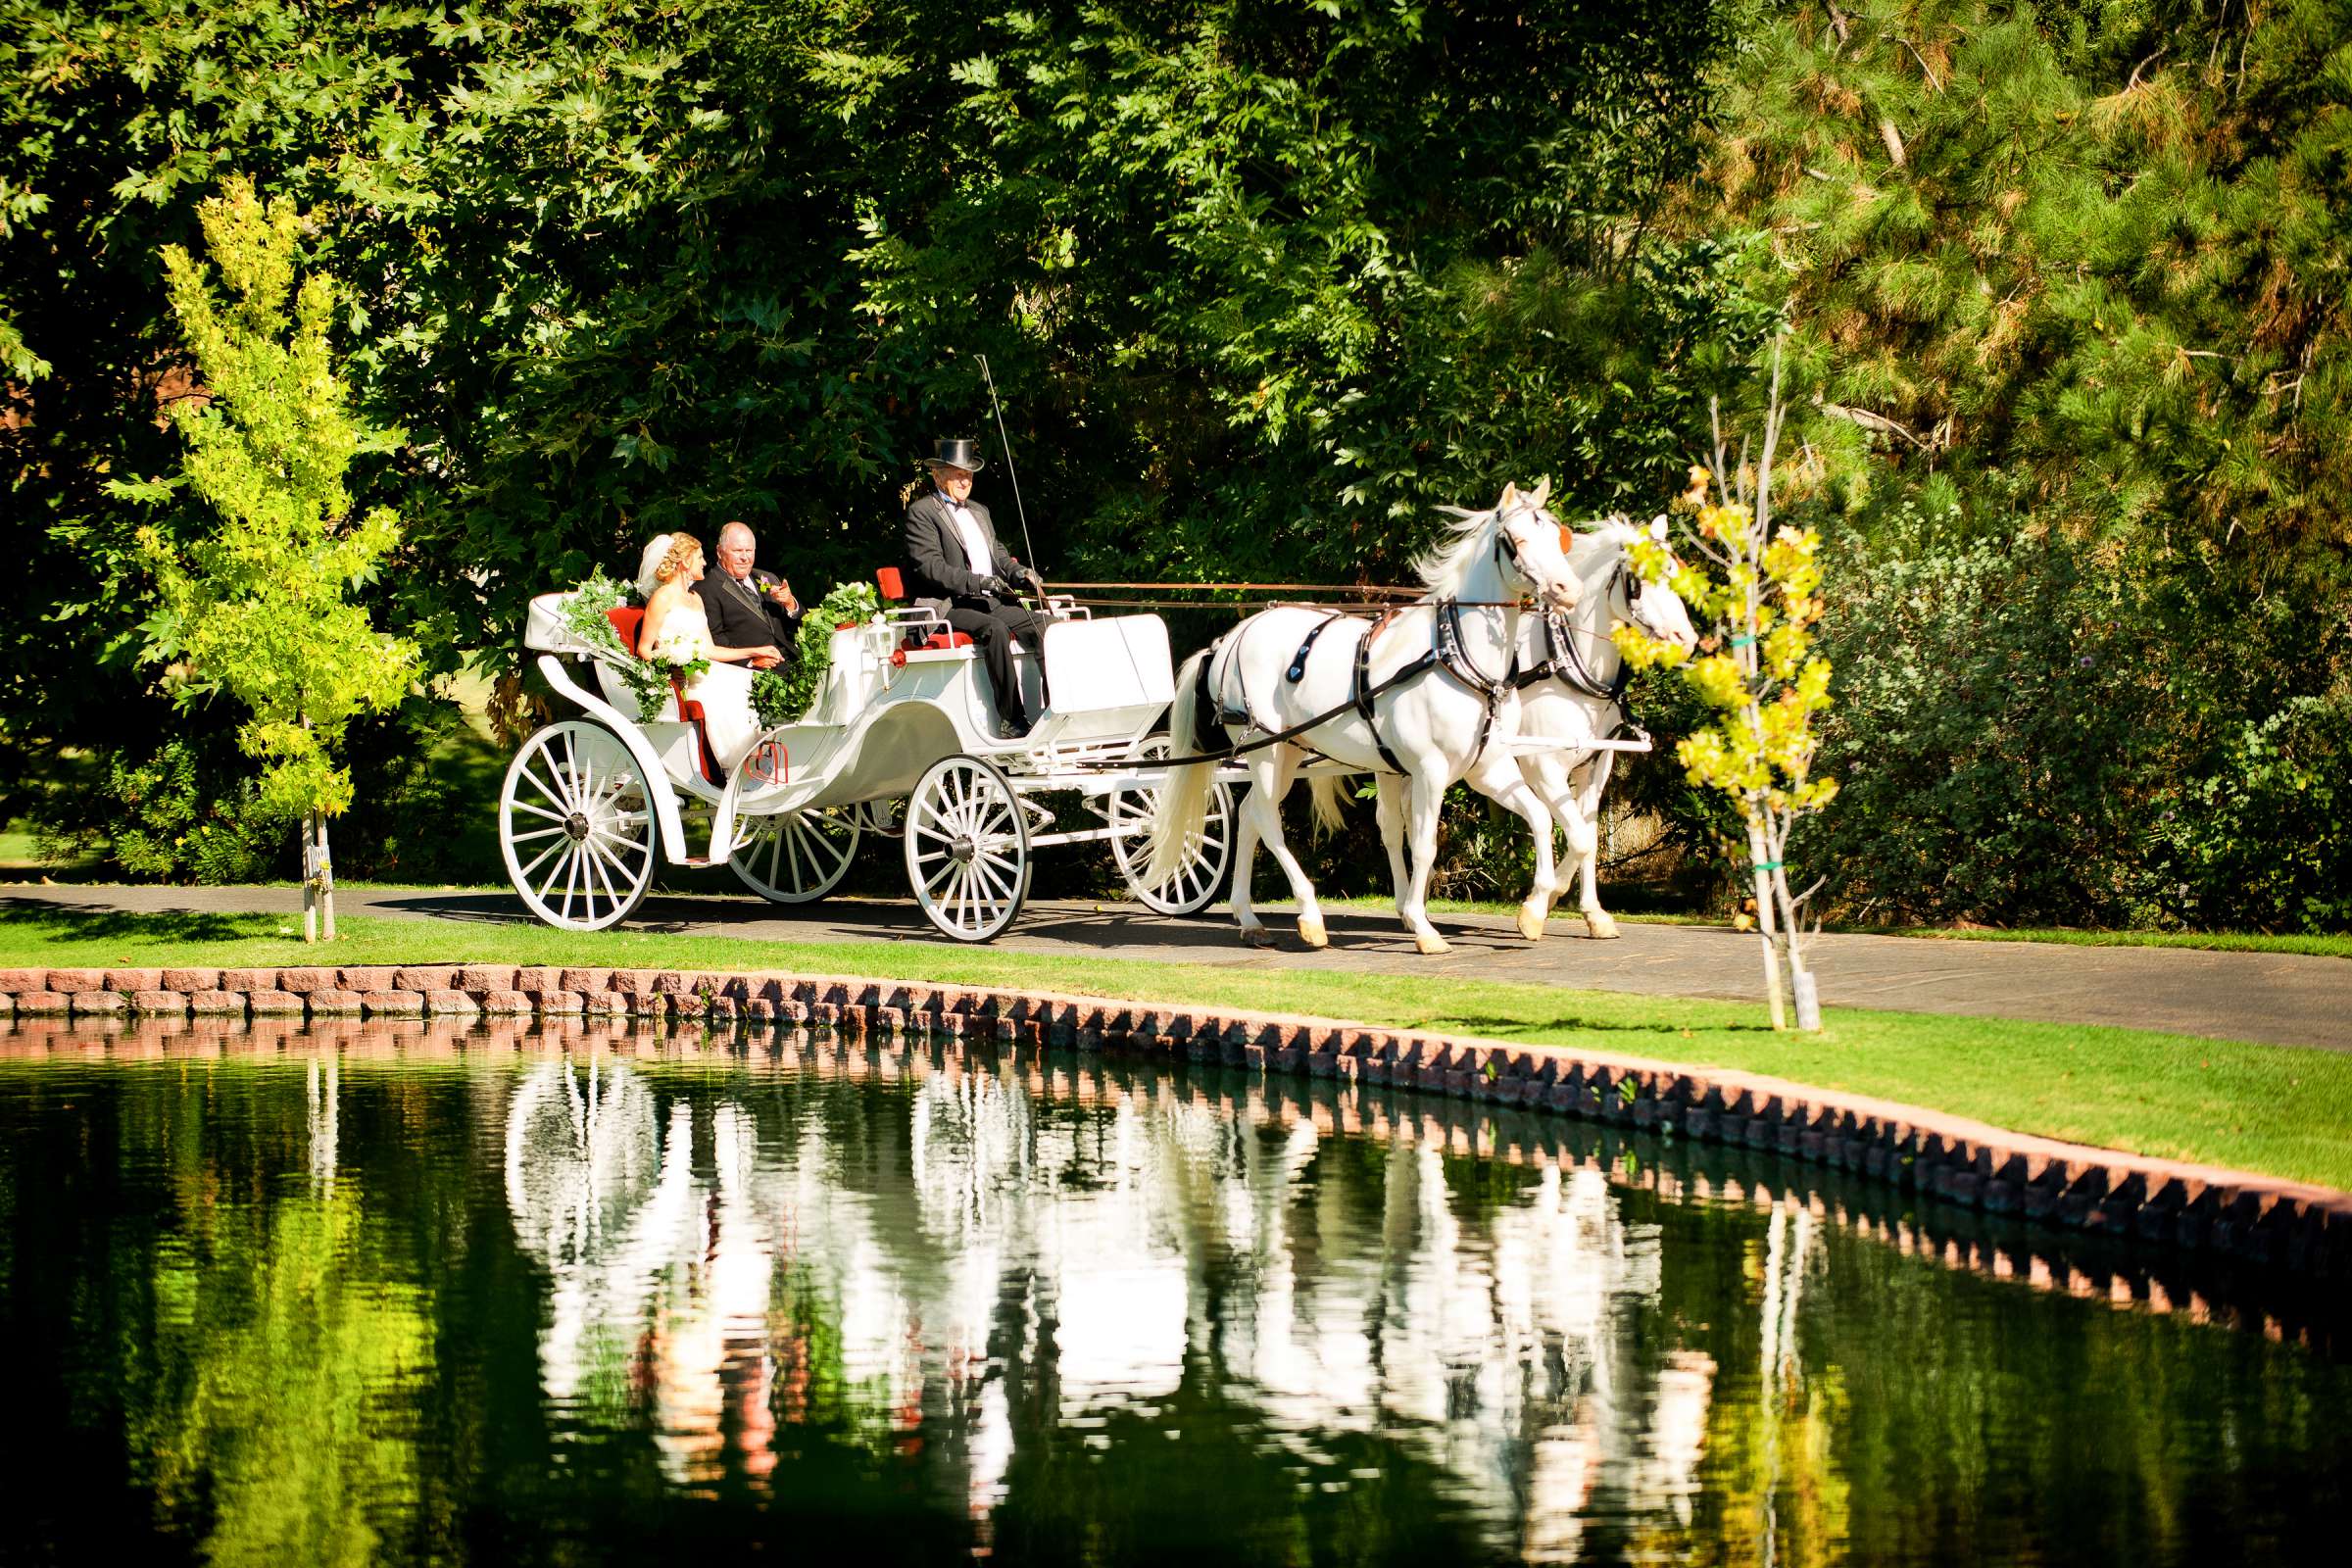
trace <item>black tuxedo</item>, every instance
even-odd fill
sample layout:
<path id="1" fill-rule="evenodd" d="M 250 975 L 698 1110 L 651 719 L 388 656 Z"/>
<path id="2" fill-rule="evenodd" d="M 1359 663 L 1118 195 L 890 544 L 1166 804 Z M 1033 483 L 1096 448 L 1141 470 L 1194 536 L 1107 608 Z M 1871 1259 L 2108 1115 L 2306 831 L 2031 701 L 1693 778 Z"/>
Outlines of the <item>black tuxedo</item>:
<path id="1" fill-rule="evenodd" d="M 1028 723 L 1012 661 L 1011 642 L 1016 635 L 1035 653 L 1041 648 L 1042 626 L 1030 612 L 1007 598 L 993 597 L 985 587 L 989 574 L 1009 582 L 1027 571 L 997 538 L 986 507 L 965 502 L 987 545 L 992 572 L 976 574 L 946 497 L 934 488 L 917 497 L 907 508 L 904 534 L 909 598 L 940 612 L 951 625 L 970 636 L 994 689 L 1002 715 L 1024 729 Z"/>
<path id="2" fill-rule="evenodd" d="M 736 649 L 773 644 L 788 659 L 792 658 L 802 612 L 790 613 L 764 595 L 767 588 L 781 580 L 771 573 L 755 569 L 750 583 L 741 583 L 714 566 L 691 590 L 703 601 L 714 645 Z"/>
<path id="3" fill-rule="evenodd" d="M 909 594 L 940 609 L 957 598 L 984 599 L 983 576 L 970 570 L 967 551 L 944 494 L 930 489 L 908 504 L 905 527 L 905 548 L 908 564 Z M 988 544 L 992 574 L 1010 582 L 1021 569 L 1021 564 L 1006 551 L 996 535 L 988 509 L 975 501 L 964 503 Z"/>

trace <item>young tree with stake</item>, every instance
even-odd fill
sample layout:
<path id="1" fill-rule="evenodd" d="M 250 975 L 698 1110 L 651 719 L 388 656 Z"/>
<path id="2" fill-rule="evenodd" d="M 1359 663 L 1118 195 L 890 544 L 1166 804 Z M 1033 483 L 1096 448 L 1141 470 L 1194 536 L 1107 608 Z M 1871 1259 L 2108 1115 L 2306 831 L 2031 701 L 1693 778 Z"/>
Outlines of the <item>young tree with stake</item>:
<path id="1" fill-rule="evenodd" d="M 1697 553 L 1716 569 L 1712 574 L 1678 559 L 1663 545 L 1643 540 L 1635 547 L 1635 565 L 1646 581 L 1668 583 L 1713 630 L 1699 658 L 1621 624 L 1614 636 L 1628 660 L 1641 666 L 1683 665 L 1686 679 L 1720 716 L 1676 745 L 1690 781 L 1729 795 L 1742 818 L 1774 1028 L 1787 1028 L 1789 1000 L 1799 1030 L 1821 1027 L 1814 978 L 1803 962 L 1800 909 L 1813 889 L 1792 896 L 1787 866 L 1788 840 L 1798 819 L 1826 806 L 1837 792 L 1836 780 L 1812 775 L 1819 743 L 1814 720 L 1830 704 L 1831 662 L 1811 652 L 1813 629 L 1823 613 L 1817 531 L 1773 523 L 1775 466 L 1787 412 L 1781 400 L 1781 359 L 1776 345 L 1762 443 L 1752 466 L 1744 442 L 1736 465 L 1728 463 L 1718 407 L 1713 406 L 1712 466 L 1694 466 L 1681 508 L 1692 515 Z"/>
<path id="2" fill-rule="evenodd" d="M 363 438 L 331 363 L 327 338 L 334 285 L 317 273 L 297 283 L 296 254 L 302 219 L 288 200 L 262 203 L 249 180 L 233 176 L 198 209 L 211 266 L 173 245 L 163 250 L 169 299 L 209 397 L 182 399 L 170 412 L 187 446 L 182 472 L 170 480 L 114 485 L 117 496 L 154 502 L 185 484 L 219 515 L 217 530 L 188 542 L 151 526 L 140 531 L 141 549 L 156 574 L 161 608 L 146 625 L 148 658 L 184 665 L 183 705 L 224 691 L 252 711 L 237 735 L 242 751 L 263 762 L 261 802 L 301 819 L 305 861 L 305 940 L 335 937 L 326 822 L 353 802 L 351 774 L 334 759 L 353 716 L 393 710 L 409 690 L 419 657 L 414 642 L 376 630 L 348 593 L 368 580 L 399 539 L 397 518 L 381 507 L 353 521 L 344 476 Z"/>

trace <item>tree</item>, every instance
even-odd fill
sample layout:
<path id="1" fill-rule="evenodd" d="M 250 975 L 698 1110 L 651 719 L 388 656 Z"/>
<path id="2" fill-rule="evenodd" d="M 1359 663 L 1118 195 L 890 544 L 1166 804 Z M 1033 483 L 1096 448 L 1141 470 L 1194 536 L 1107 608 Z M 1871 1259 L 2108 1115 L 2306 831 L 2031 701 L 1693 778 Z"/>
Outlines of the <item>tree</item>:
<path id="1" fill-rule="evenodd" d="M 351 775 L 335 759 L 347 725 L 358 713 L 390 711 L 408 691 L 419 655 L 414 643 L 379 631 L 349 597 L 399 540 L 398 522 L 389 508 L 373 508 L 356 521 L 343 478 L 364 439 L 331 363 L 327 334 L 335 287 L 317 272 L 295 285 L 302 218 L 289 200 L 262 203 L 249 179 L 233 176 L 198 210 L 212 267 L 175 245 L 163 250 L 169 295 L 205 391 L 172 404 L 172 418 L 186 442 L 183 472 L 177 479 L 113 486 L 125 499 L 157 499 L 185 484 L 220 516 L 219 529 L 184 546 L 151 525 L 138 538 L 157 579 L 160 607 L 146 625 L 148 659 L 184 665 L 177 699 L 189 706 L 223 692 L 252 710 L 237 738 L 242 751 L 263 762 L 261 804 L 302 819 L 305 850 L 305 940 L 335 937 L 326 821 L 352 805 Z M 215 296 L 213 266 L 226 288 L 225 301 Z"/>

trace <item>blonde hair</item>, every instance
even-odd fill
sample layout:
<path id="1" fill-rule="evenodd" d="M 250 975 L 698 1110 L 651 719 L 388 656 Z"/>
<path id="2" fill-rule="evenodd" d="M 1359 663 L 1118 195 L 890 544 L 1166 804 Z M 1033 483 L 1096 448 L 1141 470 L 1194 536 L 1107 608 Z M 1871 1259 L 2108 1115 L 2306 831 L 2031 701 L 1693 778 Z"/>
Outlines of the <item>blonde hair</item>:
<path id="1" fill-rule="evenodd" d="M 688 561 L 703 550 L 695 536 L 680 532 L 669 535 L 669 546 L 654 572 L 655 579 L 662 584 L 674 579 L 684 568 Z"/>

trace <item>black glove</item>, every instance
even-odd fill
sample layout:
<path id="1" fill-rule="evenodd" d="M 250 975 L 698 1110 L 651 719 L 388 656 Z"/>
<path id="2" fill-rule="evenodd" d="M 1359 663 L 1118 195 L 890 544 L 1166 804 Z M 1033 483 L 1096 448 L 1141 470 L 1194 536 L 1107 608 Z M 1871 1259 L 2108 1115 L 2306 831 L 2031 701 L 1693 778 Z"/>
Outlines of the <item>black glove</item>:
<path id="1" fill-rule="evenodd" d="M 1024 565 L 1017 568 L 1018 574 L 1028 583 L 1035 594 L 1042 599 L 1046 594 L 1046 584 L 1042 576 L 1035 568 Z"/>
<path id="2" fill-rule="evenodd" d="M 1009 599 L 1013 597 L 1013 589 L 1003 577 L 992 575 L 983 580 L 981 584 L 981 593 L 987 597 Z"/>

